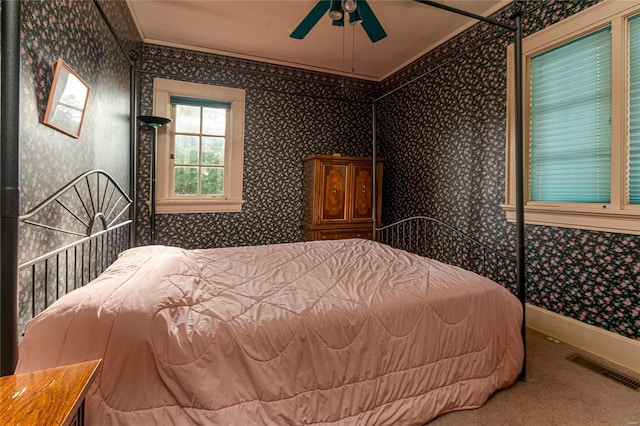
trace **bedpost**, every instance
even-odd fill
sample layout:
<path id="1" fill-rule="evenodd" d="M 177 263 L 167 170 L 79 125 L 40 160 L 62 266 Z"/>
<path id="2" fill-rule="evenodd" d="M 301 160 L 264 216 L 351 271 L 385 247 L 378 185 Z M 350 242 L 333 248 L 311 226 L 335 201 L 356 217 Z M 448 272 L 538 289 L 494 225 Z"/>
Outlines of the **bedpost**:
<path id="1" fill-rule="evenodd" d="M 526 345 L 526 330 L 525 313 L 526 291 L 526 276 L 525 271 L 526 267 L 525 246 L 524 209 L 524 153 L 523 130 L 523 97 L 522 34 L 521 26 L 522 12 L 519 7 L 514 16 L 515 26 L 514 38 L 515 62 L 515 97 L 516 109 L 515 113 L 516 149 L 516 227 L 517 252 L 516 254 L 517 262 L 517 280 L 518 296 L 522 305 L 523 312 L 522 325 L 521 331 L 522 335 L 523 345 Z M 520 380 L 526 380 L 526 349 L 525 351 L 525 358 L 520 376 Z"/>
<path id="2" fill-rule="evenodd" d="M 0 227 L 0 261 L 1 265 L 0 276 L 0 376 L 13 375 L 18 357 L 18 228 L 19 204 L 19 117 L 20 67 L 20 0 L 3 0 L 1 15 L 1 119 L 2 125 L 0 131 L 1 144 L 0 153 L 0 175 L 1 193 L 0 208 L 1 212 Z"/>
<path id="3" fill-rule="evenodd" d="M 136 64 L 138 57 L 138 53 L 132 50 L 128 55 L 131 61 L 130 72 L 130 168 L 129 172 L 130 182 L 130 196 L 133 201 L 130 207 L 129 217 L 132 222 L 129 229 L 129 247 L 136 247 L 136 236 L 135 227 L 137 216 L 137 126 L 137 117 Z"/>
<path id="4" fill-rule="evenodd" d="M 378 203 L 377 196 L 378 191 L 377 190 L 378 186 L 377 179 L 377 151 L 376 128 L 376 110 L 375 99 L 372 103 L 372 173 L 373 187 L 372 212 L 373 226 L 372 235 L 374 240 L 377 241 L 378 239 L 376 234 L 377 222 L 377 207 Z"/>
<path id="5" fill-rule="evenodd" d="M 137 199 L 137 184 L 136 180 L 137 170 L 137 124 L 136 120 L 137 114 L 136 77 L 135 67 L 138 56 L 137 52 L 133 50 L 127 51 L 117 34 L 104 10 L 98 0 L 93 0 L 93 3 L 101 16 L 126 59 L 130 65 L 130 162 L 130 171 L 129 169 L 130 181 L 129 185 L 130 191 L 130 198 L 135 202 L 130 207 L 129 217 L 132 222 L 129 229 L 129 247 L 135 246 L 135 226 L 137 215 L 137 209 L 135 201 Z"/>
<path id="6" fill-rule="evenodd" d="M 525 252 L 524 203 L 524 154 L 523 121 L 522 38 L 522 30 L 523 0 L 514 0 L 515 12 L 512 17 L 515 21 L 513 26 L 482 16 L 429 0 L 413 0 L 420 3 L 476 19 L 512 31 L 514 35 L 515 65 L 515 97 L 516 109 L 515 113 L 516 177 L 516 268 L 518 297 L 522 305 L 523 313 L 521 331 L 524 349 L 525 357 L 519 378 L 524 381 L 526 377 L 526 345 L 525 336 L 526 332 L 525 311 L 526 293 Z"/>

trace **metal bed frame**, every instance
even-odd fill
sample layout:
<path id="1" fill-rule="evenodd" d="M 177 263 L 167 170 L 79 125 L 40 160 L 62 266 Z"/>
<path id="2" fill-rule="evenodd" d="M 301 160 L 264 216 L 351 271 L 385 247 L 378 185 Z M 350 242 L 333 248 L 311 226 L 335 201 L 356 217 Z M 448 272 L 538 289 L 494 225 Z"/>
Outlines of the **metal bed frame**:
<path id="1" fill-rule="evenodd" d="M 13 374 L 17 361 L 19 332 L 25 325 L 19 323 L 18 293 L 19 283 L 27 283 L 30 301 L 26 317 L 34 316 L 67 292 L 86 284 L 112 263 L 120 252 L 135 244 L 135 222 L 136 176 L 136 129 L 135 52 L 126 52 L 99 4 L 93 1 L 131 65 L 131 107 L 130 196 L 104 171 L 90 171 L 76 178 L 27 214 L 19 217 L 18 162 L 19 119 L 17 108 L 12 107 L 19 104 L 20 36 L 20 1 L 2 1 L 1 67 L 2 95 L 0 107 L 2 116 L 0 159 L 1 209 L 0 226 L 0 276 L 2 283 L 0 290 L 0 375 Z M 422 216 L 407 219 L 379 228 L 375 208 L 373 212 L 373 231 L 381 242 L 469 269 L 516 289 L 524 310 L 525 293 L 523 177 L 521 12 L 514 15 L 514 25 L 509 25 L 430 1 L 414 0 L 421 3 L 471 17 L 514 32 L 516 59 L 516 153 L 517 157 L 516 242 L 516 256 L 505 255 L 439 220 Z M 51 231 L 80 236 L 79 240 L 18 266 L 18 221 Z M 54 205 L 72 216 L 70 229 L 44 224 L 37 219 L 38 213 Z M 373 180 L 376 181 L 376 102 L 418 79 L 413 80 L 373 100 L 372 107 Z M 64 203 L 59 200 L 64 196 L 76 193 L 75 201 Z M 520 377 L 525 380 L 526 360 Z M 523 345 L 525 324 L 523 315 L 522 328 Z M 124 220 L 123 215 L 128 209 L 130 218 Z M 81 189 L 85 187 L 90 191 L 82 196 Z M 375 191 L 372 205 L 377 205 Z M 515 269 L 516 279 L 511 278 Z"/>
<path id="2" fill-rule="evenodd" d="M 515 272 L 517 265 L 517 257 L 500 252 L 474 238 L 468 234 L 437 219 L 424 216 L 414 216 L 377 229 L 377 240 L 381 243 L 445 263 L 457 266 L 489 278 L 514 291 L 516 282 L 515 277 Z"/>
<path id="3" fill-rule="evenodd" d="M 44 310 L 63 295 L 74 289 L 83 286 L 103 272 L 117 258 L 118 254 L 129 247 L 129 229 L 133 221 L 123 219 L 124 214 L 132 204 L 132 200 L 111 176 L 106 171 L 96 169 L 83 173 L 28 212 L 18 218 L 20 222 L 54 232 L 71 235 L 80 239 L 19 265 L 18 270 L 20 288 L 29 288 L 29 294 L 21 297 L 20 318 L 30 319 Z M 63 225 L 51 225 L 40 219 L 47 217 L 46 212 L 51 212 L 50 218 L 62 219 Z M 26 321 L 19 322 L 19 335 L 23 331 Z M 30 307 L 25 303 L 25 299 L 30 300 Z"/>

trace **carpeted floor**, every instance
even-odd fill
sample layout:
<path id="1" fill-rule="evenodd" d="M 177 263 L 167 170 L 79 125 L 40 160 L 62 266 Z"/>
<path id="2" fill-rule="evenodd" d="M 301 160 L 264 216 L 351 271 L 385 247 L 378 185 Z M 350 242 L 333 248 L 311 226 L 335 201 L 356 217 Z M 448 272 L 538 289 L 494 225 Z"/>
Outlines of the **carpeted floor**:
<path id="1" fill-rule="evenodd" d="M 533 425 L 537 426 L 556 425 L 607 425 L 640 426 L 640 390 L 633 390 L 613 380 L 566 359 L 569 355 L 577 353 L 639 381 L 640 374 L 627 370 L 561 342 L 555 342 L 532 330 L 527 330 L 527 382 L 517 381 L 514 385 L 493 395 L 482 408 L 460 411 L 445 414 L 433 420 L 429 425 L 441 426 L 456 425 Z"/>

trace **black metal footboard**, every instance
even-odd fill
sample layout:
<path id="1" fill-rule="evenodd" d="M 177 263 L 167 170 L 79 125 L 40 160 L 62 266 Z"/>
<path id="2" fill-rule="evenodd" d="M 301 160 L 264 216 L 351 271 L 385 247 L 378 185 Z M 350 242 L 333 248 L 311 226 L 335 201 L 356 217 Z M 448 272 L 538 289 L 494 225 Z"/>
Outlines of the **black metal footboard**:
<path id="1" fill-rule="evenodd" d="M 439 220 L 423 216 L 416 216 L 376 229 L 376 234 L 379 242 L 413 253 L 466 269 L 487 277 L 510 289 L 515 294 L 517 294 L 516 257 L 504 254 L 465 233 Z"/>

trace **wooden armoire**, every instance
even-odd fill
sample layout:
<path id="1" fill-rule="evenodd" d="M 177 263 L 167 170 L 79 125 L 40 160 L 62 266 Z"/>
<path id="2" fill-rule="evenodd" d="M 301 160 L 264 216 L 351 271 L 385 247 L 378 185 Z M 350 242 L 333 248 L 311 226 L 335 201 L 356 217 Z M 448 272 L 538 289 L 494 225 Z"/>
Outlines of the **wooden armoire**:
<path id="1" fill-rule="evenodd" d="M 358 238 L 373 239 L 373 180 L 372 159 L 368 158 L 320 155 L 316 155 L 304 159 L 303 236 L 305 240 L 312 240 Z M 377 218 L 380 222 L 382 201 L 382 183 L 383 159 L 377 161 Z"/>

